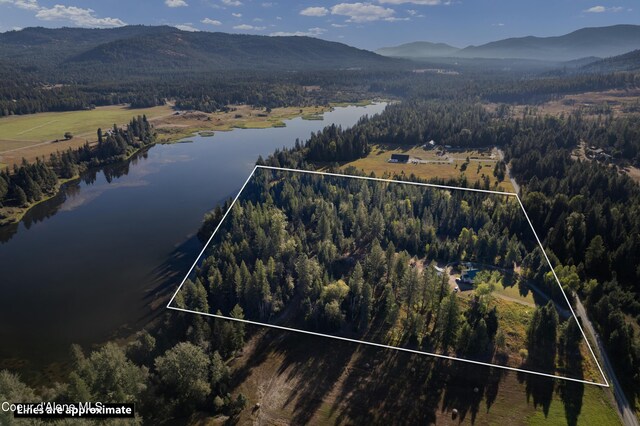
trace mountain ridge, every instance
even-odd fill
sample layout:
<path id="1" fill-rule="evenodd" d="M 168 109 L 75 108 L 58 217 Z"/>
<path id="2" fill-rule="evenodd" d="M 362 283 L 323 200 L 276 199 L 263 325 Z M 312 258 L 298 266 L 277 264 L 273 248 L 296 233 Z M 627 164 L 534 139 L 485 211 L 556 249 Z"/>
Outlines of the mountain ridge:
<path id="1" fill-rule="evenodd" d="M 285 36 L 277 37 L 216 32 L 190 32 L 167 26 L 146 26 L 139 25 L 107 29 L 62 28 L 54 29 L 35 27 L 0 34 L 0 62 L 39 68 L 65 67 L 69 70 L 97 64 L 128 65 L 133 61 L 142 66 L 152 66 L 162 69 L 186 68 L 208 70 L 247 70 L 260 68 L 292 71 L 306 69 L 337 69 L 398 66 L 402 61 L 336 42 L 301 36 Z"/>
<path id="2" fill-rule="evenodd" d="M 556 61 L 561 62 L 575 60 L 587 57 L 596 57 L 601 58 L 619 55 L 633 50 L 640 49 L 640 25 L 626 24 L 620 24 L 603 27 L 585 27 L 563 35 L 547 37 L 526 36 L 522 37 L 513 37 L 494 41 L 477 46 L 471 45 L 453 52 L 450 57 L 497 59 L 522 59 Z M 415 59 L 422 59 L 434 57 L 434 55 L 413 55 L 401 54 L 416 41 L 394 47 L 379 49 L 375 51 L 388 56 Z"/>
<path id="3" fill-rule="evenodd" d="M 460 50 L 460 48 L 444 43 L 436 43 L 425 41 L 417 41 L 404 44 L 394 47 L 385 47 L 375 50 L 375 52 L 384 56 L 386 52 L 391 57 L 409 57 L 422 53 L 421 57 L 427 58 L 436 57 L 446 57 Z"/>

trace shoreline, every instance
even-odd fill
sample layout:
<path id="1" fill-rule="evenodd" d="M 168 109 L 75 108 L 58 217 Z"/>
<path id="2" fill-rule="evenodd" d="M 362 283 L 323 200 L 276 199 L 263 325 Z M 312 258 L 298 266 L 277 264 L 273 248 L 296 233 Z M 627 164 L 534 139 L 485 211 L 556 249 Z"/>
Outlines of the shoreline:
<path id="1" fill-rule="evenodd" d="M 8 207 L 8 208 L 17 210 L 17 211 L 2 219 L 0 219 L 0 228 L 11 225 L 18 224 L 31 209 L 59 195 L 62 187 L 66 184 L 74 181 L 80 179 L 80 173 L 70 178 L 63 179 L 59 179 L 55 190 L 52 194 L 48 194 L 44 196 L 39 200 L 32 203 L 25 207 Z"/>
<path id="2" fill-rule="evenodd" d="M 348 103 L 329 103 L 329 106 L 322 106 L 322 113 L 309 114 L 302 112 L 304 107 L 294 107 L 300 109 L 301 113 L 295 113 L 282 117 L 277 120 L 251 121 L 246 119 L 246 123 L 223 126 L 218 129 L 209 127 L 195 128 L 186 128 L 183 133 L 179 127 L 166 127 L 166 129 L 173 129 L 179 131 L 175 133 L 161 133 L 162 129 L 155 128 L 157 140 L 150 144 L 139 148 L 130 154 L 115 162 L 100 165 L 95 168 L 99 168 L 128 161 L 137 154 L 158 144 L 170 144 L 177 143 L 186 138 L 197 136 L 201 133 L 208 133 L 205 137 L 213 137 L 216 132 L 224 132 L 236 130 L 259 129 L 282 127 L 286 127 L 286 123 L 282 120 L 291 120 L 297 118 L 301 118 L 304 120 L 318 120 L 324 113 L 333 111 L 337 108 L 342 108 L 350 106 L 367 106 L 377 102 L 385 102 L 382 100 L 363 100 L 358 102 Z M 89 168 L 73 177 L 59 180 L 54 192 L 45 196 L 39 200 L 25 207 L 7 207 L 16 210 L 4 218 L 0 219 L 0 228 L 7 226 L 18 224 L 23 220 L 25 215 L 34 207 L 47 201 L 59 195 L 63 185 L 72 182 L 81 178 L 81 174 L 90 169 Z"/>
<path id="3" fill-rule="evenodd" d="M 78 174 L 70 178 L 59 179 L 54 192 L 52 194 L 48 194 L 37 201 L 32 203 L 25 207 L 8 207 L 12 209 L 18 210 L 17 211 L 2 219 L 0 219 L 0 229 L 5 226 L 14 225 L 20 223 L 28 212 L 35 207 L 45 202 L 54 198 L 60 194 L 63 186 L 67 184 L 80 179 L 83 173 L 93 169 L 99 169 L 111 165 L 122 163 L 130 160 L 134 156 L 139 153 L 154 146 L 157 142 L 152 143 L 136 149 L 130 154 L 116 161 L 99 165 L 94 167 L 89 167 L 85 169 Z"/>

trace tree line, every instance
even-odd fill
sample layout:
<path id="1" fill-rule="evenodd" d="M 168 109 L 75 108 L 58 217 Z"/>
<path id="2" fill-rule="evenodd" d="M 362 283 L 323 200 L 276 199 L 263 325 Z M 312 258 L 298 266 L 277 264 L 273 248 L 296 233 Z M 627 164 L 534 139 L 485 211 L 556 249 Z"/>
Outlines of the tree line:
<path id="1" fill-rule="evenodd" d="M 7 169 L 0 172 L 0 207 L 5 206 L 25 207 L 57 192 L 59 179 L 70 179 L 86 168 L 108 164 L 122 160 L 135 151 L 146 146 L 153 144 L 155 140 L 155 133 L 146 116 L 139 116 L 132 119 L 126 127 L 120 128 L 116 126 L 104 133 L 100 128 L 97 132 L 98 142 L 95 146 L 91 146 L 87 143 L 81 147 L 51 154 L 48 162 L 38 158 L 35 163 L 29 163 L 24 159 L 21 165 L 14 165 L 13 170 Z"/>

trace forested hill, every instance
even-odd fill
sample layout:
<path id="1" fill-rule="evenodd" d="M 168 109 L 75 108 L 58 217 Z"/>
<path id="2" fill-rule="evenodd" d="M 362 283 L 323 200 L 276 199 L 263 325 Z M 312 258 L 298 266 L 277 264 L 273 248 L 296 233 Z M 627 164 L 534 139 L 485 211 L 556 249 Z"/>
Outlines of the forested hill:
<path id="1" fill-rule="evenodd" d="M 169 69 L 192 70 L 235 70 L 268 69 L 286 71 L 312 69 L 341 69 L 397 66 L 401 61 L 383 57 L 372 52 L 355 48 L 341 43 L 331 42 L 310 37 L 279 37 L 203 32 L 189 32 L 166 26 L 128 26 L 114 29 L 92 29 L 64 28 L 56 29 L 32 28 L 0 34 L 0 63 L 14 63 L 31 71 L 59 68 L 72 73 L 98 64 L 127 69 L 134 73 L 153 70 L 160 73 Z"/>
<path id="2" fill-rule="evenodd" d="M 584 65 L 579 71 L 604 73 L 624 71 L 640 71 L 640 49 L 625 54 L 616 56 Z"/>
<path id="3" fill-rule="evenodd" d="M 451 48 L 445 51 L 442 46 L 428 43 L 424 44 L 414 43 L 391 48 L 380 49 L 378 52 L 384 55 L 418 59 L 436 56 L 450 56 L 460 58 L 511 58 L 550 61 L 568 61 L 592 56 L 602 58 L 623 54 L 640 48 L 640 25 L 615 25 L 604 27 L 583 28 L 561 36 L 545 37 L 538 37 L 532 36 L 504 39 L 476 46 L 469 46 L 462 49 Z"/>
<path id="4" fill-rule="evenodd" d="M 606 27 L 583 28 L 565 35 L 550 37 L 531 37 L 511 38 L 490 43 L 479 46 L 470 46 L 458 52 L 459 57 L 505 57 L 526 59 L 553 60 L 563 61 L 593 56 L 602 58 L 622 54 L 640 48 L 640 25 L 615 25 Z"/>

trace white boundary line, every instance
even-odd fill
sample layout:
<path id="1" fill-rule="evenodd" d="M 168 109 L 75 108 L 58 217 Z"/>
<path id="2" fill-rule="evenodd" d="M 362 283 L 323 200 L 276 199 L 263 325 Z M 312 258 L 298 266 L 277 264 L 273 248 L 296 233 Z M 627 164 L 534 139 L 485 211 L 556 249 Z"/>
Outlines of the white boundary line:
<path id="1" fill-rule="evenodd" d="M 243 191 L 245 187 L 253 176 L 258 166 L 256 165 L 242 186 L 238 193 L 218 224 L 215 229 L 211 236 L 206 243 L 193 264 L 182 281 L 180 285 L 168 303 L 166 308 L 175 309 L 170 306 L 173 301 L 183 285 L 186 281 L 200 259 L 206 250 L 215 235 Z"/>
<path id="2" fill-rule="evenodd" d="M 589 342 L 568 298 L 552 265 L 537 234 L 520 198 L 516 193 L 516 197 L 529 224 L 540 247 L 557 283 L 574 318 L 578 327 L 580 330 L 590 352 L 605 382 L 604 387 L 610 387 L 610 386 L 606 377 Z"/>
<path id="3" fill-rule="evenodd" d="M 610 387 L 605 375 L 598 361 L 556 274 L 536 232 L 517 193 L 497 191 L 406 181 L 326 172 L 260 165 L 256 165 L 232 202 L 186 275 L 165 308 L 182 312 L 235 321 L 310 335 L 329 338 L 388 349 L 392 349 L 415 354 L 426 355 L 449 360 L 462 362 L 541 376 L 551 378 L 593 385 L 603 387 Z M 258 168 L 270 170 L 275 170 L 347 178 L 352 178 L 373 181 L 431 187 L 435 188 L 502 195 L 516 198 L 531 228 L 558 285 L 580 330 L 592 356 L 605 382 L 604 384 L 580 379 L 560 376 L 512 367 L 488 363 L 444 355 L 355 339 L 331 335 L 248 320 L 201 312 L 171 306 L 173 301 L 204 253 L 246 186 L 253 176 Z"/>

